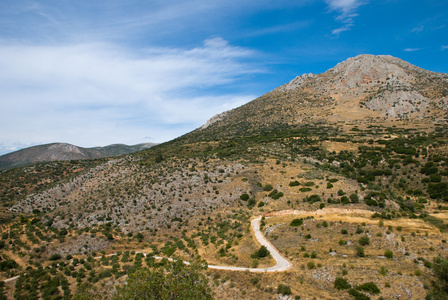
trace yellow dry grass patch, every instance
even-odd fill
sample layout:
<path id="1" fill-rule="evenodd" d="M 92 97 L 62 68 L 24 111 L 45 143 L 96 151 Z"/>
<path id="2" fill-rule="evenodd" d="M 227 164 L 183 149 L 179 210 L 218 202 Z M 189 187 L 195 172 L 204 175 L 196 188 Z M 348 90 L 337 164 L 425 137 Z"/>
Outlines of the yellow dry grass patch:
<path id="1" fill-rule="evenodd" d="M 402 218 L 390 220 L 372 219 L 371 216 L 374 212 L 368 210 L 356 209 L 332 208 L 324 208 L 323 210 L 311 211 L 296 211 L 292 210 L 269 214 L 273 219 L 269 222 L 282 223 L 288 223 L 297 218 L 304 218 L 312 216 L 317 220 L 334 221 L 338 221 L 356 224 L 379 225 L 382 220 L 384 228 L 385 227 L 391 226 L 395 228 L 400 226 L 402 229 L 401 233 L 413 233 L 411 232 L 419 233 L 438 234 L 440 233 L 439 229 L 420 219 L 416 219 Z M 448 214 L 444 214 L 444 218 L 448 219 Z M 443 219 L 439 213 L 436 217 Z"/>

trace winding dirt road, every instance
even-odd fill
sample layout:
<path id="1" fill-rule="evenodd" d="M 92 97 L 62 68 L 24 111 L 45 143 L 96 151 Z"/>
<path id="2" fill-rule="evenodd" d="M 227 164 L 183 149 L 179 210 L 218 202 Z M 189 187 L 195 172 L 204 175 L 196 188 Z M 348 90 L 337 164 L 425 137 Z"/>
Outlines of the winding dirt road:
<path id="1" fill-rule="evenodd" d="M 262 246 L 266 246 L 272 256 L 277 263 L 273 267 L 265 268 L 249 268 L 229 266 L 223 266 L 209 265 L 208 268 L 213 269 L 223 270 L 238 271 L 261 272 L 280 272 L 285 271 L 292 267 L 292 264 L 282 256 L 274 246 L 268 241 L 260 230 L 260 224 L 261 216 L 251 220 L 251 226 L 253 230 L 255 238 Z"/>

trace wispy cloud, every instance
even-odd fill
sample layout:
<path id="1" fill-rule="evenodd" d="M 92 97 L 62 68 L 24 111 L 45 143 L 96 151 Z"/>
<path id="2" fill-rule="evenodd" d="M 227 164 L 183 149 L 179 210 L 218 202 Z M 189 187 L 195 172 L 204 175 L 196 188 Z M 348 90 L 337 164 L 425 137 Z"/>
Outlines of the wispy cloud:
<path id="1" fill-rule="evenodd" d="M 231 93 L 217 94 L 203 91 L 211 88 L 215 89 L 249 75 L 260 72 L 258 68 L 246 62 L 247 58 L 257 54 L 251 50 L 230 45 L 220 37 L 204 40 L 203 46 L 190 49 L 153 47 L 131 52 L 111 44 L 102 43 L 61 46 L 0 45 L 0 90 L 4 101 L 0 102 L 1 117 L 0 122 L 0 135 L 5 145 L 63 141 L 77 143 L 82 146 L 91 146 L 122 142 L 130 144 L 140 142 L 147 136 L 152 136 L 156 142 L 169 140 L 199 126 L 214 114 L 240 105 L 253 99 L 256 95 Z"/>
<path id="2" fill-rule="evenodd" d="M 300 21 L 296 22 L 285 24 L 264 28 L 258 30 L 252 31 L 248 34 L 246 36 L 251 37 L 255 36 L 259 36 L 271 34 L 275 34 L 284 32 L 288 32 L 296 30 L 303 29 L 309 26 L 311 22 L 309 21 Z"/>
<path id="3" fill-rule="evenodd" d="M 425 27 L 426 26 L 423 25 L 415 27 L 410 31 L 412 32 L 419 33 L 423 31 Z"/>
<path id="4" fill-rule="evenodd" d="M 444 50 L 448 49 L 448 45 L 443 45 L 442 44 L 441 49 Z"/>
<path id="5" fill-rule="evenodd" d="M 333 30 L 332 29 L 332 34 L 336 36 L 343 32 L 351 29 L 354 25 L 354 19 L 359 15 L 355 12 L 360 6 L 365 4 L 368 2 L 364 0 L 324 0 L 327 4 L 330 11 L 337 11 L 338 15 L 335 19 L 343 25 Z"/>
<path id="6" fill-rule="evenodd" d="M 405 52 L 413 52 L 422 50 L 422 48 L 407 48 L 403 49 Z"/>

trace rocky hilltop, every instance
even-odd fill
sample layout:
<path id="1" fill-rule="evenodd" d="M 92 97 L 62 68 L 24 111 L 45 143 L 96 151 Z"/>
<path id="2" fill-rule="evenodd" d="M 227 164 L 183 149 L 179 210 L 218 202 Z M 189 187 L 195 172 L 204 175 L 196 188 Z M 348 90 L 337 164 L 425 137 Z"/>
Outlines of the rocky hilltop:
<path id="1" fill-rule="evenodd" d="M 63 143 L 52 143 L 43 145 L 35 146 L 24 149 L 0 156 L 0 169 L 4 169 L 27 165 L 38 162 L 62 161 L 69 160 L 79 160 L 103 158 L 132 153 L 146 149 L 156 145 L 152 143 L 146 143 L 130 146 L 122 144 L 116 144 L 103 147 L 85 148 L 79 147 L 71 144 Z"/>
<path id="2" fill-rule="evenodd" d="M 448 74 L 430 72 L 402 60 L 388 55 L 360 55 L 342 62 L 322 74 L 304 74 L 245 105 L 214 117 L 193 134 L 203 138 L 208 135 L 226 136 L 251 134 L 277 127 L 292 126 L 299 126 L 303 124 L 335 124 L 349 120 L 357 120 L 365 122 L 392 120 L 423 121 L 429 123 L 446 122 L 448 114 Z"/>

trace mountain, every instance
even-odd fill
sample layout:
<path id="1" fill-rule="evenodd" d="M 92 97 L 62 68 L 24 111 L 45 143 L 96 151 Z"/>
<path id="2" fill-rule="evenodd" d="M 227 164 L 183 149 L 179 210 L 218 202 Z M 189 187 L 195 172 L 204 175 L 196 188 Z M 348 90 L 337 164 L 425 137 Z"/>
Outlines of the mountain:
<path id="1" fill-rule="evenodd" d="M 35 146 L 23 149 L 7 154 L 0 156 L 0 170 L 27 165 L 38 162 L 60 161 L 67 160 L 93 159 L 117 156 L 131 153 L 147 149 L 157 144 L 146 143 L 130 146 L 122 144 L 117 144 L 109 145 L 104 147 L 84 148 L 65 143 L 53 143 L 43 145 Z"/>
<path id="2" fill-rule="evenodd" d="M 57 161 L 0 171 L 0 279 L 12 278 L 0 290 L 17 299 L 57 297 L 92 299 L 101 298 L 112 299 L 117 287 L 138 285 L 143 288 L 159 282 L 173 282 L 172 274 L 182 274 L 191 283 L 199 282 L 191 272 L 158 257 L 195 262 L 191 265 L 208 283 L 216 299 L 403 299 L 448 298 L 443 288 L 447 283 L 442 271 L 446 264 L 448 221 L 448 172 L 447 75 L 424 70 L 392 56 L 361 55 L 344 61 L 322 74 L 305 74 L 241 107 L 216 115 L 201 127 L 174 140 L 129 155 L 104 159 Z M 265 250 L 257 241 L 261 233 L 278 251 Z M 287 271 L 272 268 L 280 256 L 288 261 L 282 266 L 292 265 Z M 214 266 L 231 266 L 216 270 Z M 260 232 L 254 229 L 260 221 Z M 205 271 L 204 260 L 210 267 Z"/>
<path id="3" fill-rule="evenodd" d="M 386 121 L 398 121 L 405 120 L 410 122 L 441 123 L 448 121 L 448 75 L 425 70 L 395 57 L 384 55 L 359 55 L 338 64 L 333 68 L 321 74 L 304 74 L 245 105 L 215 116 L 187 137 L 198 140 L 214 137 L 223 138 L 256 134 L 278 128 L 300 126 L 304 124 L 322 124 L 333 125 L 339 122 L 351 121 L 380 123 Z"/>

